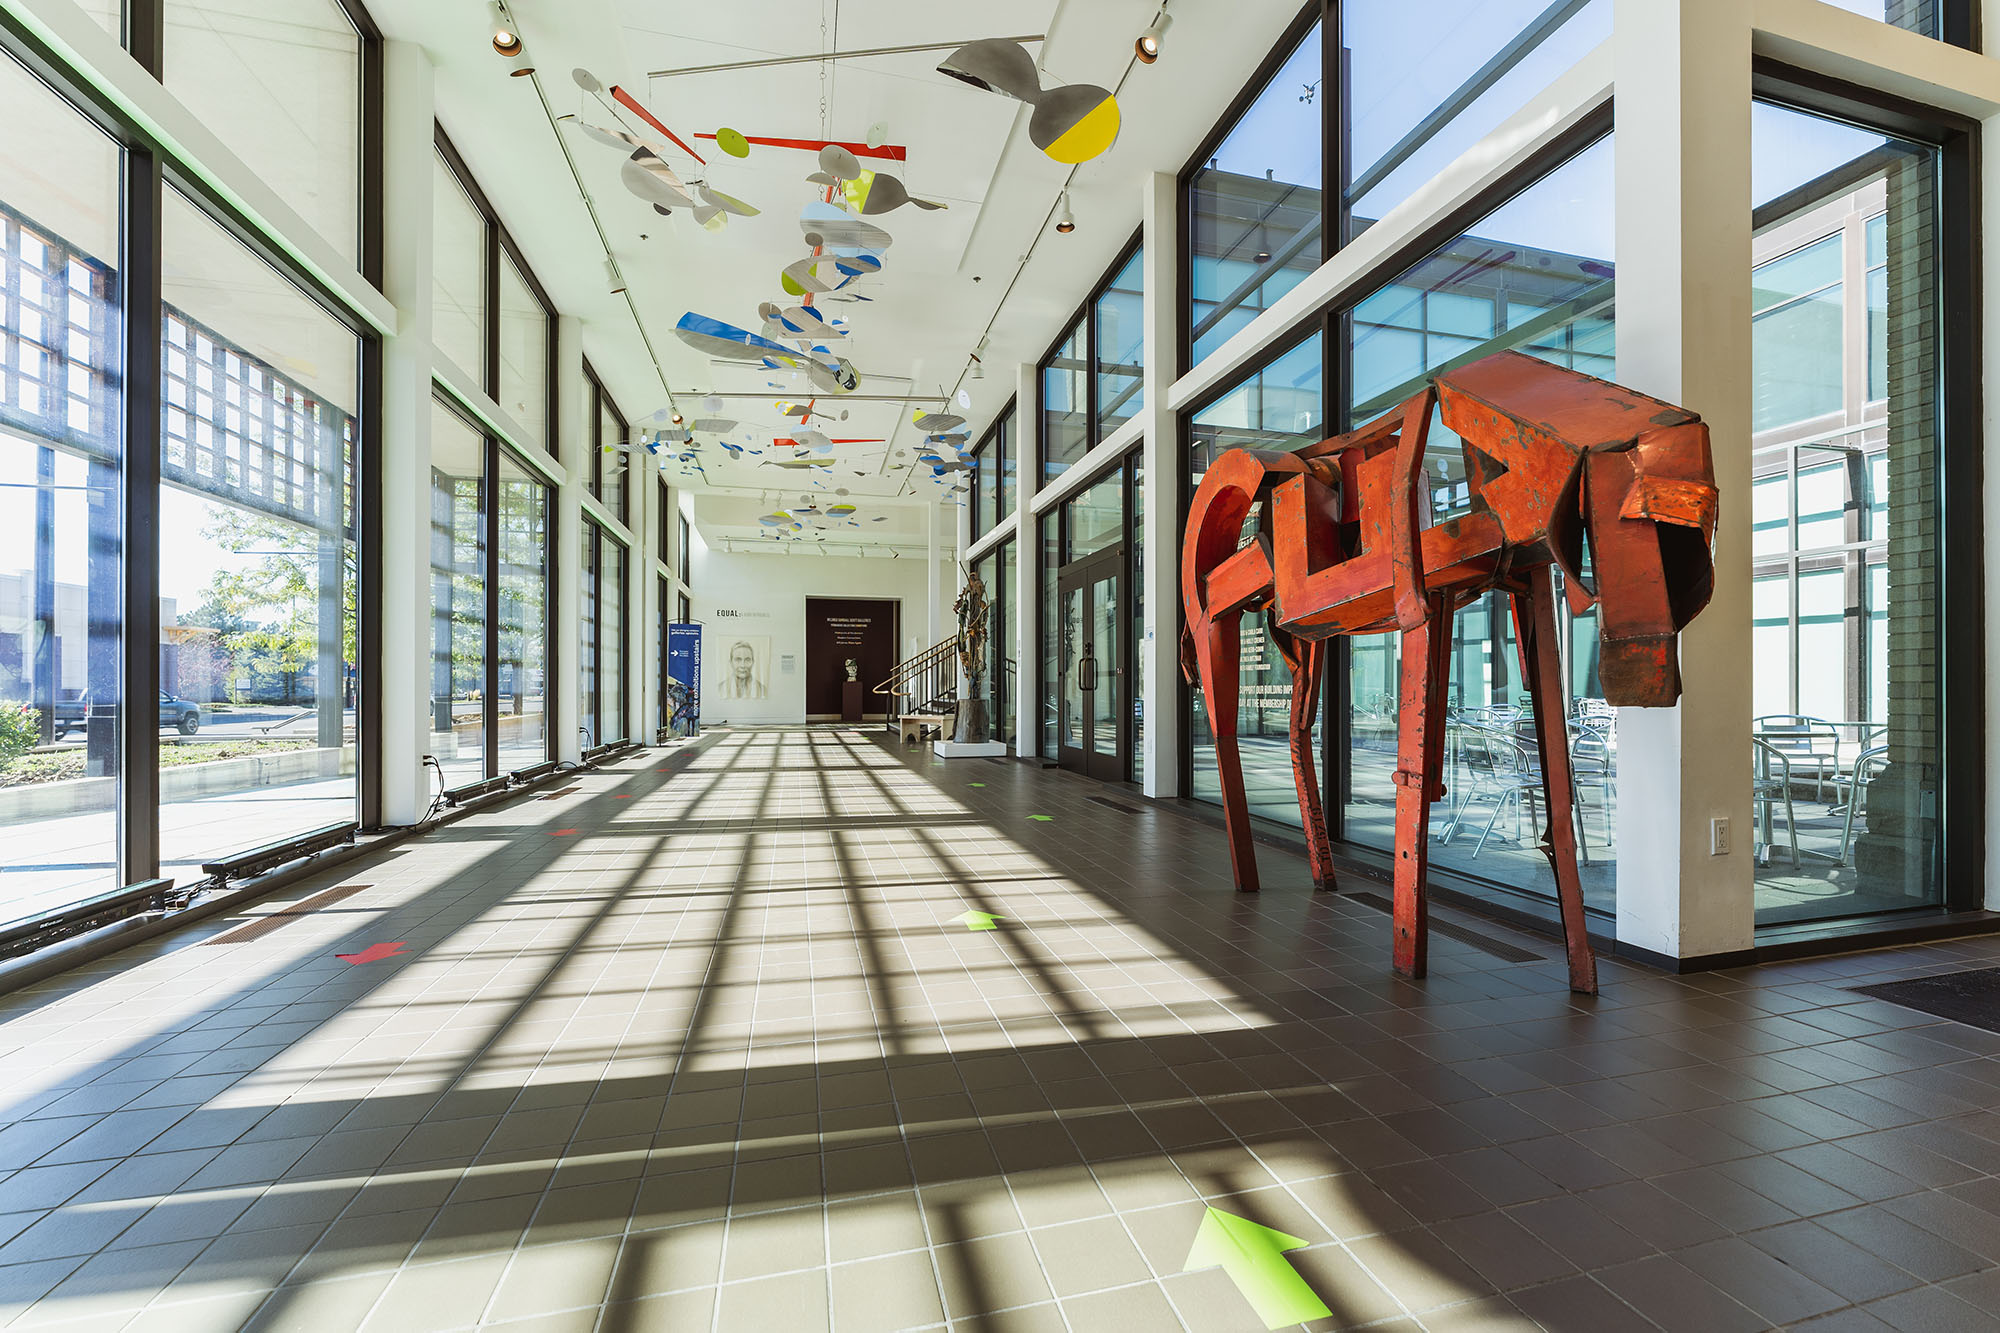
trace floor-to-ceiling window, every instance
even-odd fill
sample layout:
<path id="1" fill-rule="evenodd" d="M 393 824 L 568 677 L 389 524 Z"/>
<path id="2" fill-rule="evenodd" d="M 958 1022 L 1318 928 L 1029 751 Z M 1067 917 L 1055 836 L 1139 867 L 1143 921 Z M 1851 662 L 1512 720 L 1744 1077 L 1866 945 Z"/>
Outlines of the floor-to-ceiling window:
<path id="1" fill-rule="evenodd" d="M 585 519 L 581 536 L 582 586 L 582 614 L 579 673 L 580 718 L 588 746 L 626 740 L 629 724 L 626 704 L 625 625 L 627 550 L 614 534 L 593 520 Z"/>
<path id="2" fill-rule="evenodd" d="M 431 536 L 430 752 L 436 757 L 448 789 L 488 778 L 484 698 L 487 675 L 487 620 L 486 437 L 452 407 L 434 401 L 431 448 Z"/>
<path id="3" fill-rule="evenodd" d="M 538 764 L 550 757 L 547 712 L 552 589 L 551 487 L 504 446 L 498 450 L 497 514 L 499 645 L 496 686 L 499 771 L 509 772 Z"/>
<path id="4" fill-rule="evenodd" d="M 0 924 L 40 916 L 121 885 L 120 818 L 150 818 L 151 811 L 120 811 L 124 566 L 122 544 L 124 417 L 121 245 L 123 155 L 118 145 L 22 68 L 0 54 L 0 100 L 9 128 L 0 138 L 0 829 L 7 836 L 0 887 Z"/>
<path id="5" fill-rule="evenodd" d="M 1936 147 L 1762 101 L 1753 109 L 1752 540 L 1753 577 L 1752 742 L 1757 923 L 1764 926 L 1941 903 L 1944 683 L 1939 371 L 1942 358 L 1940 154 Z"/>
<path id="6" fill-rule="evenodd" d="M 160 849 L 164 872 L 185 874 L 224 853 L 356 818 L 357 554 L 353 511 L 361 346 L 356 334 L 184 197 L 169 191 L 162 216 L 163 302 L 161 478 L 159 548 L 163 645 L 160 672 L 161 773 Z"/>
<path id="7" fill-rule="evenodd" d="M 579 726 L 582 744 L 586 749 L 604 742 L 601 720 L 600 660 L 601 624 L 601 569 L 600 565 L 601 529 L 587 518 L 580 527 L 578 553 L 580 573 L 579 671 Z"/>
<path id="8" fill-rule="evenodd" d="M 989 590 L 992 607 L 989 623 L 989 657 L 991 716 L 993 738 L 1012 746 L 1017 736 L 1016 702 L 1019 676 L 1017 641 L 1014 631 L 1015 569 L 1015 552 L 1019 543 L 1013 538 L 1001 543 L 996 550 L 995 571 Z"/>
<path id="9" fill-rule="evenodd" d="M 1323 440 L 1327 433 L 1323 335 L 1316 332 L 1252 371 L 1190 416 L 1190 494 L 1217 457 L 1233 447 L 1286 452 Z M 1238 733 L 1244 781 L 1252 814 L 1297 827 L 1300 822 L 1288 745 L 1291 675 L 1266 627 L 1266 612 L 1256 611 L 1242 617 Z M 1214 746 L 1201 691 L 1192 689 L 1190 793 L 1199 800 L 1220 801 Z"/>
<path id="10" fill-rule="evenodd" d="M 1566 160 L 1391 283 L 1355 303 L 1343 323 L 1350 356 L 1348 420 L 1356 427 L 1390 410 L 1439 372 L 1509 347 L 1606 379 L 1615 372 L 1612 314 L 1612 142 L 1607 136 Z M 1514 633 L 1510 597 L 1495 593 L 1478 597 L 1454 616 L 1447 690 L 1446 803 L 1433 814 L 1432 866 L 1459 873 L 1474 891 L 1553 899 L 1554 877 L 1538 843 L 1548 815 L 1540 792 L 1540 766 Z M 1549 715 L 1564 717 L 1575 782 L 1582 882 L 1589 907 L 1608 912 L 1615 903 L 1617 727 L 1597 680 L 1594 613 L 1577 616 L 1558 609 L 1569 697 Z M 1336 745 L 1332 778 L 1345 840 L 1386 850 L 1394 844 L 1394 781 L 1400 639 L 1391 634 L 1348 638 L 1346 745 Z M 1425 453 L 1431 522 L 1447 521 L 1471 511 L 1464 444 L 1434 418 Z"/>

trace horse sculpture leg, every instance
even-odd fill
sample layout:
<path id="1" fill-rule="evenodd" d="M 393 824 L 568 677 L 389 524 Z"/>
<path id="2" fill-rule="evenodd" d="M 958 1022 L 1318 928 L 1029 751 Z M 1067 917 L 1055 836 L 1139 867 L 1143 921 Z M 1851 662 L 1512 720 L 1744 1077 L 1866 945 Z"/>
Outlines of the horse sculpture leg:
<path id="1" fill-rule="evenodd" d="M 1420 979 L 1427 971 L 1428 907 L 1426 884 L 1430 805 L 1443 796 L 1441 772 L 1445 695 L 1451 627 L 1450 612 L 1442 596 L 1427 597 L 1427 614 L 1420 624 L 1402 634 L 1401 646 L 1397 769 L 1394 775 L 1396 808 L 1393 965 L 1397 974 Z"/>
<path id="2" fill-rule="evenodd" d="M 1313 757 L 1312 734 L 1319 703 L 1321 678 L 1325 654 L 1325 641 L 1297 638 L 1272 624 L 1272 636 L 1291 673 L 1290 752 L 1313 882 L 1317 890 L 1333 891 L 1336 887 L 1330 840 L 1323 811 Z"/>
<path id="3" fill-rule="evenodd" d="M 1574 791 L 1563 702 L 1564 692 L 1556 633 L 1553 586 L 1549 566 L 1539 565 L 1530 572 L 1530 590 L 1513 598 L 1516 635 L 1525 676 L 1530 686 L 1533 715 L 1539 748 L 1549 828 L 1544 847 L 1556 879 L 1560 911 L 1564 926 L 1572 992 L 1592 994 L 1598 992 L 1594 954 L 1587 935 L 1579 873 L 1573 809 Z"/>
<path id="4" fill-rule="evenodd" d="M 1199 675 L 1215 747 L 1216 766 L 1226 824 L 1232 868 L 1237 889 L 1242 892 L 1257 892 L 1260 886 L 1251 833 L 1237 737 L 1240 666 L 1240 612 L 1232 612 L 1208 621 L 1194 636 Z"/>

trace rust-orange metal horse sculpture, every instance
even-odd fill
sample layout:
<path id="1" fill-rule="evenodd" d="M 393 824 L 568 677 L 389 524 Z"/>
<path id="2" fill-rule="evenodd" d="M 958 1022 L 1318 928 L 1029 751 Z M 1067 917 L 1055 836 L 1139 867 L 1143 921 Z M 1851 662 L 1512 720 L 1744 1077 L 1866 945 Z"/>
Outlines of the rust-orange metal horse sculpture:
<path id="1" fill-rule="evenodd" d="M 1431 386 L 1368 426 L 1293 453 L 1230 450 L 1208 469 L 1192 501 L 1182 548 L 1183 669 L 1202 686 L 1212 730 L 1237 888 L 1259 887 L 1236 736 L 1241 615 L 1267 607 L 1270 631 L 1292 674 L 1290 749 L 1315 885 L 1332 888 L 1331 854 L 1309 748 L 1326 638 L 1401 631 L 1394 892 L 1394 967 L 1402 976 L 1424 976 L 1427 950 L 1426 874 L 1430 805 L 1443 797 L 1444 703 L 1453 612 L 1488 591 L 1509 592 L 1537 736 L 1549 825 L 1543 844 L 1555 874 L 1574 991 L 1596 991 L 1595 960 L 1586 936 L 1572 819 L 1573 797 L 1550 565 L 1560 568 L 1573 611 L 1598 606 L 1601 682 L 1610 704 L 1666 707 L 1680 696 L 1676 635 L 1709 600 L 1717 497 L 1706 428 L 1691 411 L 1511 351 L 1435 376 Z M 1434 409 L 1463 442 L 1471 511 L 1431 527 L 1423 448 Z M 1246 542 L 1244 528 L 1255 509 L 1255 535 Z"/>

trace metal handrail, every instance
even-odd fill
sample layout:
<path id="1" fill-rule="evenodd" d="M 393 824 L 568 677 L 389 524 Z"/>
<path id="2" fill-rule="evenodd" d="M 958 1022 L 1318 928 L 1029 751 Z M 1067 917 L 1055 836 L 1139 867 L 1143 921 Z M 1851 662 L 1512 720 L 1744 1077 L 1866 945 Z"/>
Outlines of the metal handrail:
<path id="1" fill-rule="evenodd" d="M 901 708 L 895 701 L 923 693 L 928 701 L 938 701 L 950 696 L 955 699 L 957 683 L 959 636 L 954 634 L 893 667 L 888 679 L 872 688 L 872 693 L 889 696 L 890 704 L 886 711 L 893 717 Z"/>

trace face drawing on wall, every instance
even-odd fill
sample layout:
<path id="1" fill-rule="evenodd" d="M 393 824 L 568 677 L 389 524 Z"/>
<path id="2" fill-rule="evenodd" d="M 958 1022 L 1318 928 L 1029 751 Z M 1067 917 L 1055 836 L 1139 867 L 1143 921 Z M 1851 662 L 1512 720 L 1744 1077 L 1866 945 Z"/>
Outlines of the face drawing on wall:
<path id="1" fill-rule="evenodd" d="M 764 637 L 746 637 L 732 641 L 726 654 L 724 670 L 718 689 L 719 696 L 726 699 L 760 700 L 768 697 L 767 677 L 769 657 L 769 639 Z"/>

